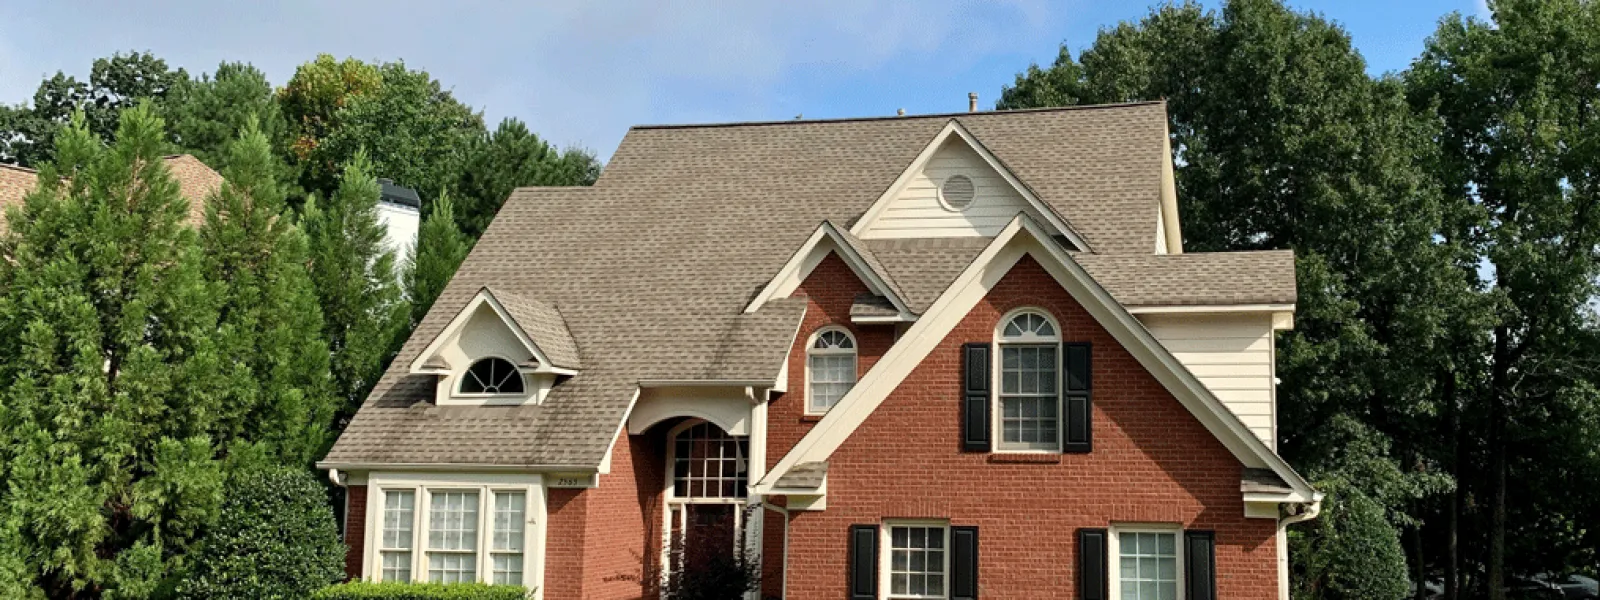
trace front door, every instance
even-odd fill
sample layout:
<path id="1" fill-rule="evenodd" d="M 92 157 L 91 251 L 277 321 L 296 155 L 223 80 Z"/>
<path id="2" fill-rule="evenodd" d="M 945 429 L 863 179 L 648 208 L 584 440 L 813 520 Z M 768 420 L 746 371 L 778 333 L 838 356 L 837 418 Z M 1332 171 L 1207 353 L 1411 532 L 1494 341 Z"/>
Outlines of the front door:
<path id="1" fill-rule="evenodd" d="M 747 438 L 730 435 L 715 425 L 704 421 L 692 421 L 675 428 L 669 438 L 669 470 L 671 480 L 667 490 L 667 540 L 665 562 L 669 575 L 689 570 L 724 567 L 734 558 L 735 549 L 739 547 L 743 513 L 747 495 Z"/>

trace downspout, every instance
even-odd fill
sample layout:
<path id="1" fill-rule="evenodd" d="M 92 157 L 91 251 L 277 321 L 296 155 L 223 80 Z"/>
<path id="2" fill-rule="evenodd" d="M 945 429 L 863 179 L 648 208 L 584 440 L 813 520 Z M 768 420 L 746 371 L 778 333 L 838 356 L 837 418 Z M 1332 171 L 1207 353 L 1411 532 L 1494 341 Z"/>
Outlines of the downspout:
<path id="1" fill-rule="evenodd" d="M 1314 519 L 1320 514 L 1322 495 L 1319 493 L 1314 496 L 1314 501 L 1307 503 L 1290 503 L 1285 507 L 1284 512 L 1289 513 L 1279 518 L 1277 531 L 1275 535 L 1278 566 L 1278 584 L 1279 592 L 1278 596 L 1280 600 L 1290 600 L 1289 565 L 1286 531 L 1289 525 Z"/>

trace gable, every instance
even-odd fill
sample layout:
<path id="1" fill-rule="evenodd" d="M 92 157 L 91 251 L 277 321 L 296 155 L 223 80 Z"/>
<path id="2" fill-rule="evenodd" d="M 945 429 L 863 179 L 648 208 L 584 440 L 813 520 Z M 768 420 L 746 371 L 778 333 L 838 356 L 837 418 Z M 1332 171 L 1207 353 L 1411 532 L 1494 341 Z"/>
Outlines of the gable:
<path id="1" fill-rule="evenodd" d="M 862 239 L 954 237 L 994 237 L 1018 212 L 1042 222 L 1046 220 L 1024 197 L 959 136 L 949 136 L 925 163 L 916 170 L 904 186 L 889 196 L 881 214 L 859 234 Z M 972 183 L 970 204 L 962 205 L 947 201 L 942 192 L 947 182 L 958 182 L 961 177 Z"/>
<path id="2" fill-rule="evenodd" d="M 1019 216 L 1009 225 L 892 348 L 788 455 L 757 486 L 762 491 L 770 490 L 773 482 L 796 464 L 827 460 L 845 439 L 900 385 L 975 305 L 1022 259 L 1030 257 L 1042 264 L 1056 284 L 1074 298 L 1125 350 L 1246 467 L 1269 468 L 1294 487 L 1296 501 L 1312 501 L 1320 497 L 1286 462 L 1263 443 L 1133 317 L 1100 286 L 1038 226 Z"/>
<path id="3" fill-rule="evenodd" d="M 1030 189 L 956 119 L 951 119 L 852 227 L 850 233 L 862 239 L 995 237 L 1020 213 L 1048 226 L 1052 235 L 1061 235 L 1075 250 L 1091 249 L 1072 227 Z"/>
<path id="4" fill-rule="evenodd" d="M 885 316 L 865 316 L 854 319 L 858 322 L 894 322 L 915 320 L 903 299 L 903 295 L 877 259 L 852 235 L 835 227 L 831 222 L 824 221 L 745 308 L 745 313 L 754 313 L 770 301 L 791 296 L 796 290 L 824 260 L 831 256 L 840 259 L 871 294 L 884 299 L 893 309 L 893 314 Z"/>

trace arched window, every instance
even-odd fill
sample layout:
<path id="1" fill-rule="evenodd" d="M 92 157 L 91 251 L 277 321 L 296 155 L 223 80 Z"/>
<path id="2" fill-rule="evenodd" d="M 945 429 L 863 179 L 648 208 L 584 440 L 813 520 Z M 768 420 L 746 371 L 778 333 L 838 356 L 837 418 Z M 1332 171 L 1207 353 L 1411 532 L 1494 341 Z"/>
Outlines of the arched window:
<path id="1" fill-rule="evenodd" d="M 1031 450 L 1060 451 L 1061 416 L 1060 377 L 1060 337 L 1057 326 L 1046 314 L 1033 310 L 1022 310 L 1004 320 L 997 334 L 999 349 L 999 449 L 1004 450 Z"/>
<path id="2" fill-rule="evenodd" d="M 808 349 L 808 397 L 806 412 L 812 414 L 825 413 L 852 388 L 856 381 L 857 368 L 856 363 L 857 349 L 853 338 L 848 331 L 840 328 L 829 328 L 818 331 Z"/>
<path id="3" fill-rule="evenodd" d="M 461 377 L 459 392 L 465 394 L 524 394 L 525 386 L 523 375 L 511 362 L 501 358 L 491 357 L 479 360 L 471 365 Z"/>
<path id="4" fill-rule="evenodd" d="M 666 491 L 666 520 L 663 561 L 670 573 L 678 573 L 687 568 L 704 568 L 712 564 L 726 564 L 712 559 L 731 559 L 745 519 L 744 509 L 748 493 L 748 437 L 731 435 L 713 423 L 690 419 L 668 433 L 668 466 L 670 477 Z"/>

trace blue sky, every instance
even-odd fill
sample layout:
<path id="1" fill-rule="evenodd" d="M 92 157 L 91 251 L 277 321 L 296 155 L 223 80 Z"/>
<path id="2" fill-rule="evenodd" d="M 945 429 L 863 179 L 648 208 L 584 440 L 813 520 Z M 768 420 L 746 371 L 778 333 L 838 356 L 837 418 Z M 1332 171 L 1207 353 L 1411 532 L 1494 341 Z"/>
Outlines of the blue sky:
<path id="1" fill-rule="evenodd" d="M 1098 29 L 1147 14 L 1152 2 L 1088 1 L 819 0 L 810 2 L 747 2 L 592 0 L 568 2 L 328 2 L 310 0 L 252 3 L 179 0 L 145 2 L 8 0 L 0 17 L 0 103 L 28 102 L 40 79 L 59 70 L 86 79 L 92 59 L 119 51 L 146 50 L 192 72 L 211 71 L 220 61 L 248 61 L 262 69 L 280 86 L 298 65 L 320 52 L 372 60 L 397 60 L 430 72 L 466 103 L 483 110 L 491 125 L 507 115 L 521 118 L 545 138 L 564 146 L 583 146 L 607 158 L 631 124 L 888 115 L 903 107 L 910 114 L 966 110 L 967 92 L 979 92 L 981 106 L 991 107 L 1001 88 L 1032 62 L 1049 63 L 1063 42 L 1075 52 L 1091 43 Z M 1442 16 L 1454 11 L 1484 16 L 1483 0 L 1295 0 L 1293 7 L 1315 11 L 1346 26 L 1374 73 L 1404 69 Z"/>

